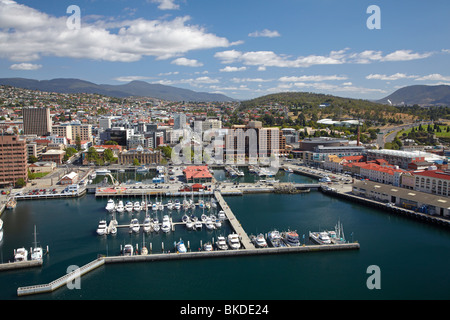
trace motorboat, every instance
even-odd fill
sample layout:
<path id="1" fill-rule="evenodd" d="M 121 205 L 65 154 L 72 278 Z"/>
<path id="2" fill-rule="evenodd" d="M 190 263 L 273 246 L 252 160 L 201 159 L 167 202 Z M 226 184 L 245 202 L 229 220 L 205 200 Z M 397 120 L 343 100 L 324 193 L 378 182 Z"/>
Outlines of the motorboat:
<path id="1" fill-rule="evenodd" d="M 203 224 L 202 221 L 197 219 L 198 220 L 194 221 L 194 225 L 195 229 L 202 229 Z"/>
<path id="2" fill-rule="evenodd" d="M 268 239 L 270 244 L 274 247 L 284 247 L 286 246 L 282 239 L 280 232 L 277 230 L 273 230 L 268 233 Z"/>
<path id="3" fill-rule="evenodd" d="M 109 173 L 111 173 L 111 171 L 107 169 L 98 169 L 95 171 L 96 175 L 105 175 Z"/>
<path id="4" fill-rule="evenodd" d="M 181 209 L 181 205 L 179 200 L 177 200 L 179 199 L 175 200 L 174 207 L 175 210 L 179 210 Z"/>
<path id="5" fill-rule="evenodd" d="M 322 231 L 324 232 L 309 232 L 309 237 L 316 243 L 321 245 L 326 244 L 331 244 L 331 240 L 329 236 L 328 232 Z"/>
<path id="6" fill-rule="evenodd" d="M 205 225 L 208 230 L 214 230 L 215 228 L 215 226 L 211 219 L 212 218 L 207 217 L 205 221 Z"/>
<path id="7" fill-rule="evenodd" d="M 106 220 L 101 220 L 99 223 L 96 231 L 98 235 L 105 235 L 107 232 L 107 225 Z"/>
<path id="8" fill-rule="evenodd" d="M 152 209 L 153 211 L 157 211 L 158 210 L 158 206 L 156 202 L 152 204 Z"/>
<path id="9" fill-rule="evenodd" d="M 204 201 L 203 200 L 199 200 L 199 208 L 203 209 L 205 206 Z"/>
<path id="10" fill-rule="evenodd" d="M 113 212 L 111 211 L 115 210 L 115 203 L 113 199 L 109 199 L 105 208 L 108 212 Z"/>
<path id="11" fill-rule="evenodd" d="M 192 221 L 191 220 L 189 217 L 185 223 L 186 227 L 188 230 L 192 230 L 194 227 L 194 222 Z"/>
<path id="12" fill-rule="evenodd" d="M 133 210 L 137 211 L 137 212 L 141 211 L 141 206 L 139 202 L 137 201 L 136 201 L 133 206 Z"/>
<path id="13" fill-rule="evenodd" d="M 21 247 L 23 248 L 19 248 L 14 251 L 14 261 L 16 262 L 27 261 L 28 259 L 28 252 L 25 248 Z"/>
<path id="14" fill-rule="evenodd" d="M 293 173 L 293 170 L 290 168 L 286 167 L 285 169 L 284 167 L 284 171 L 288 173 Z"/>
<path id="15" fill-rule="evenodd" d="M 149 168 L 148 168 L 145 166 L 141 166 L 137 168 L 136 171 L 138 173 L 145 173 L 149 172 Z"/>
<path id="16" fill-rule="evenodd" d="M 186 247 L 182 239 L 179 239 L 181 240 L 177 243 L 176 248 L 177 246 L 177 252 L 180 253 L 186 253 L 187 251 Z"/>
<path id="17" fill-rule="evenodd" d="M 133 210 L 133 203 L 130 201 L 128 201 L 125 206 L 125 210 L 128 212 L 132 212 Z"/>
<path id="18" fill-rule="evenodd" d="M 154 217 L 152 221 L 152 225 L 153 231 L 158 232 L 159 232 L 160 228 L 159 221 L 157 217 Z"/>
<path id="19" fill-rule="evenodd" d="M 158 210 L 164 211 L 162 210 L 164 210 L 164 206 L 162 202 L 158 202 L 157 205 L 158 203 Z"/>
<path id="20" fill-rule="evenodd" d="M 241 245 L 240 242 L 239 237 L 238 235 L 233 233 L 228 235 L 227 242 L 231 249 L 239 249 Z"/>
<path id="21" fill-rule="evenodd" d="M 130 231 L 135 232 L 133 233 L 138 233 L 140 228 L 140 226 L 139 222 L 137 218 L 133 218 L 130 223 Z"/>
<path id="22" fill-rule="evenodd" d="M 6 209 L 11 210 L 15 208 L 17 204 L 17 200 L 15 198 L 11 198 L 6 204 Z"/>
<path id="23" fill-rule="evenodd" d="M 201 217 L 201 221 L 205 223 L 206 223 L 206 221 L 208 218 L 209 217 L 205 214 L 202 214 Z"/>
<path id="24" fill-rule="evenodd" d="M 267 243 L 263 234 L 259 234 L 256 236 L 252 236 L 251 239 L 255 246 L 255 247 L 260 248 L 265 248 L 267 247 Z"/>
<path id="25" fill-rule="evenodd" d="M 224 211 L 222 210 L 221 209 L 218 213 L 218 215 L 217 215 L 219 220 L 223 220 L 222 221 L 226 219 L 226 216 Z"/>
<path id="26" fill-rule="evenodd" d="M 34 226 L 34 248 L 31 249 L 31 260 L 42 260 L 43 256 L 43 251 L 42 247 L 38 247 L 37 244 L 37 238 L 36 240 L 37 235 L 36 230 L 36 226 Z"/>
<path id="27" fill-rule="evenodd" d="M 148 255 L 148 250 L 146 246 L 145 245 L 145 233 L 143 236 L 143 243 L 141 249 L 141 255 Z"/>
<path id="28" fill-rule="evenodd" d="M 219 250 L 227 250 L 228 248 L 227 241 L 226 243 L 226 238 L 223 236 L 218 236 L 216 245 Z"/>
<path id="29" fill-rule="evenodd" d="M 282 237 L 283 237 L 284 242 L 289 246 L 300 246 L 300 243 L 298 233 L 294 231 L 290 231 L 283 233 Z"/>
<path id="30" fill-rule="evenodd" d="M 221 228 L 222 224 L 221 220 L 217 219 L 216 219 L 214 220 L 213 220 L 215 228 L 218 229 L 220 229 Z"/>
<path id="31" fill-rule="evenodd" d="M 147 215 L 144 220 L 143 227 L 144 232 L 148 233 L 149 232 L 151 231 L 151 220 L 149 216 Z"/>
<path id="32" fill-rule="evenodd" d="M 132 245 L 130 244 L 126 244 L 123 249 L 123 255 L 126 256 L 133 256 L 134 250 Z"/>
<path id="33" fill-rule="evenodd" d="M 3 221 L 4 220 L 0 219 L 0 232 L 3 228 Z"/>
<path id="34" fill-rule="evenodd" d="M 168 215 L 164 215 L 162 222 L 161 229 L 163 232 L 168 233 L 170 231 L 171 227 L 171 225 L 170 220 Z"/>
<path id="35" fill-rule="evenodd" d="M 173 210 L 174 206 L 174 202 L 173 204 L 172 200 L 169 200 L 167 204 L 167 208 L 170 210 Z"/>
<path id="36" fill-rule="evenodd" d="M 206 251 L 213 251 L 213 247 L 211 243 L 212 242 L 206 242 L 203 246 L 203 250 Z"/>
<path id="37" fill-rule="evenodd" d="M 122 213 L 124 212 L 124 208 L 123 201 L 119 201 L 118 205 L 116 206 L 116 210 L 118 213 Z"/>

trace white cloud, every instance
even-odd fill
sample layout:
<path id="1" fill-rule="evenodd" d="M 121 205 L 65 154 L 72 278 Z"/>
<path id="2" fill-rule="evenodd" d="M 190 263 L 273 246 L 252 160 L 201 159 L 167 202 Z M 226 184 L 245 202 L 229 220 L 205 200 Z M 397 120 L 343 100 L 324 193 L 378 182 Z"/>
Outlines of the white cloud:
<path id="1" fill-rule="evenodd" d="M 181 58 L 177 58 L 170 63 L 182 66 L 196 67 L 200 67 L 203 66 L 203 63 L 202 63 L 197 60 L 193 59 L 188 59 L 183 57 Z"/>
<path id="2" fill-rule="evenodd" d="M 279 78 L 279 81 L 284 82 L 309 81 L 318 81 L 339 80 L 346 80 L 349 78 L 345 76 L 330 75 L 332 76 L 316 75 L 305 75 L 297 77 L 293 76 L 289 77 L 286 76 Z"/>
<path id="3" fill-rule="evenodd" d="M 250 37 L 268 37 L 270 38 L 275 37 L 279 37 L 281 36 L 278 31 L 274 30 L 273 31 L 266 29 L 265 29 L 261 31 L 256 31 L 249 34 L 247 35 Z"/>
<path id="4" fill-rule="evenodd" d="M 243 52 L 235 50 L 229 50 L 215 53 L 215 57 L 225 64 L 240 62 L 245 65 L 258 66 L 258 70 L 262 71 L 269 67 L 281 67 L 294 68 L 309 67 L 315 65 L 333 65 L 349 63 L 366 64 L 375 62 L 394 61 L 402 61 L 420 59 L 426 58 L 432 55 L 432 53 L 414 53 L 410 50 L 398 50 L 385 55 L 380 51 L 365 50 L 359 53 L 354 53 L 348 52 L 349 48 L 336 51 L 332 51 L 327 55 L 313 55 L 294 57 L 282 54 L 278 54 L 272 51 L 257 51 Z"/>
<path id="5" fill-rule="evenodd" d="M 21 64 L 14 64 L 9 67 L 12 70 L 36 70 L 41 68 L 43 66 L 39 64 L 23 63 L 19 63 Z"/>
<path id="6" fill-rule="evenodd" d="M 254 78 L 232 78 L 231 81 L 236 83 L 247 82 L 267 82 L 274 81 L 270 79 Z"/>
<path id="7" fill-rule="evenodd" d="M 226 66 L 225 68 L 218 70 L 221 72 L 231 72 L 244 71 L 248 68 L 246 67 L 236 67 Z"/>
<path id="8" fill-rule="evenodd" d="M 450 81 L 450 76 L 444 76 L 440 74 L 431 74 L 429 75 L 423 76 L 415 79 L 415 80 L 420 81 L 428 80 L 437 81 Z"/>
<path id="9" fill-rule="evenodd" d="M 419 53 L 412 53 L 412 50 L 398 50 L 394 52 L 387 55 L 383 58 L 383 61 L 406 61 L 420 59 L 426 58 L 431 56 L 433 54 L 430 52 L 421 54 Z"/>
<path id="10" fill-rule="evenodd" d="M 387 81 L 393 81 L 401 79 L 408 79 L 415 78 L 418 76 L 412 75 L 407 75 L 403 73 L 397 73 L 392 75 L 378 74 L 371 74 L 367 76 L 366 75 L 366 79 L 384 80 Z"/>
<path id="11" fill-rule="evenodd" d="M 174 1 L 175 0 L 151 0 L 151 2 L 156 3 L 158 3 L 158 9 L 163 10 L 175 10 L 179 9 L 179 5 L 175 4 Z"/>
<path id="12" fill-rule="evenodd" d="M 103 17 L 98 17 L 96 21 L 88 23 L 83 20 L 79 30 L 71 30 L 67 28 L 66 21 L 69 16 L 55 17 L 10 0 L 0 0 L 0 44 L 0 58 L 6 58 L 15 61 L 26 62 L 36 60 L 44 56 L 50 56 L 111 61 L 131 62 L 140 60 L 145 56 L 152 56 L 158 59 L 166 59 L 182 55 L 189 51 L 223 47 L 228 47 L 239 42 L 231 43 L 227 39 L 208 32 L 201 26 L 189 24 L 190 16 L 176 17 L 171 20 L 163 19 L 154 20 L 138 19 L 121 21 L 99 20 Z"/>

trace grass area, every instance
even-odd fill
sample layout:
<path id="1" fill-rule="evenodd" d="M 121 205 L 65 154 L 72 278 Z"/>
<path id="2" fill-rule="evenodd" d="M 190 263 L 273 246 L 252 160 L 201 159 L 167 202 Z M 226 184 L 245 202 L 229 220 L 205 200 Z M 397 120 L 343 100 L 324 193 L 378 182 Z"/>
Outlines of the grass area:
<path id="1" fill-rule="evenodd" d="M 46 172 L 32 173 L 30 172 L 28 176 L 30 180 L 31 179 L 38 179 L 44 177 L 50 173 L 51 172 Z"/>
<path id="2" fill-rule="evenodd" d="M 445 126 L 440 125 L 442 126 L 439 126 L 441 130 L 441 132 L 437 132 L 437 130 L 434 130 L 434 133 L 438 138 L 443 137 L 450 138 L 450 132 L 447 132 L 447 126 L 443 125 Z M 409 129 L 405 130 L 402 130 L 397 133 L 397 137 L 401 137 L 405 132 L 407 136 L 412 130 L 412 128 Z M 428 126 L 427 125 L 423 126 L 423 132 L 428 132 L 427 130 Z M 415 127 L 414 126 L 415 131 L 418 131 L 419 127 L 419 126 Z"/>

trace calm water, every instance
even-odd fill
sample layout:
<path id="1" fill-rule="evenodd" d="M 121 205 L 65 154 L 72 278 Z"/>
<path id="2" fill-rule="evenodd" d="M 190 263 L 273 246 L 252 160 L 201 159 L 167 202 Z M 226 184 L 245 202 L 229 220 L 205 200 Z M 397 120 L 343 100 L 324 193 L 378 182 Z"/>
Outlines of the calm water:
<path id="1" fill-rule="evenodd" d="M 269 231 L 274 228 L 280 230 L 295 229 L 301 236 L 309 231 L 333 228 L 339 219 L 343 223 L 346 237 L 360 242 L 361 250 L 338 252 L 328 252 L 281 255 L 106 265 L 81 278 L 81 290 L 70 290 L 64 287 L 53 293 L 20 298 L 25 299 L 172 299 L 209 300 L 264 299 L 279 300 L 316 299 L 449 299 L 450 276 L 446 267 L 450 264 L 450 231 L 446 229 L 395 216 L 353 203 L 332 198 L 312 190 L 309 194 L 291 195 L 267 194 L 225 198 L 248 234 Z M 38 227 L 38 240 L 42 246 L 49 246 L 50 254 L 45 257 L 43 267 L 19 271 L 0 272 L 0 299 L 16 299 L 17 287 L 50 282 L 65 274 L 69 265 L 81 266 L 102 254 L 114 255 L 119 253 L 121 245 L 129 243 L 142 245 L 143 235 L 130 235 L 127 229 L 120 229 L 116 236 L 98 237 L 95 232 L 99 219 L 110 218 L 105 209 L 106 199 L 98 200 L 89 195 L 79 199 L 19 202 L 15 210 L 4 212 L 4 238 L 0 246 L 2 263 L 12 259 L 14 249 L 23 246 L 30 248 L 33 243 L 33 225 Z M 201 241 L 208 241 L 220 234 L 228 234 L 231 230 L 227 224 L 219 231 L 187 231 L 179 225 L 174 233 L 145 236 L 146 246 L 151 240 L 154 253 L 159 253 L 163 242 L 165 250 L 173 250 L 174 242 L 180 239 L 190 242 L 192 250 L 197 250 Z M 371 265 L 378 265 L 381 271 L 381 290 L 369 290 L 366 285 L 367 269 Z M 281 172 L 275 178 L 285 181 L 308 182 L 312 179 Z M 136 215 L 142 223 L 145 213 L 125 214 L 118 216 L 119 223 L 128 223 Z M 181 214 L 173 214 L 174 222 L 181 218 Z M 217 171 L 214 176 L 220 178 L 223 172 Z M 200 216 L 201 210 L 197 209 L 196 214 Z"/>

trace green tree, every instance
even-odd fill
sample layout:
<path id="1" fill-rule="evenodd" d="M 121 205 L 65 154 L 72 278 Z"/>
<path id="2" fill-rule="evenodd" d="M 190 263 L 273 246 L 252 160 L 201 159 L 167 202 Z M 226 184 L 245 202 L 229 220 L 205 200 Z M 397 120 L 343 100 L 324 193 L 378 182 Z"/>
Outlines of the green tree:
<path id="1" fill-rule="evenodd" d="M 77 135 L 75 140 L 76 144 L 76 150 L 79 151 L 81 150 L 81 139 L 79 135 Z"/>
<path id="2" fill-rule="evenodd" d="M 30 157 L 29 155 L 28 162 L 28 163 L 32 164 L 38 161 L 38 158 L 33 155 L 31 155 Z"/>
<path id="3" fill-rule="evenodd" d="M 25 186 L 26 185 L 26 181 L 22 178 L 20 178 L 16 180 L 15 185 L 16 187 L 21 188 Z"/>
<path id="4" fill-rule="evenodd" d="M 133 165 L 136 166 L 140 166 L 140 164 L 139 160 L 135 158 L 133 161 Z"/>
<path id="5" fill-rule="evenodd" d="M 118 158 L 114 157 L 114 154 L 111 149 L 106 149 L 104 152 L 103 156 L 105 161 L 112 163 L 116 161 L 118 160 L 116 159 Z"/>

